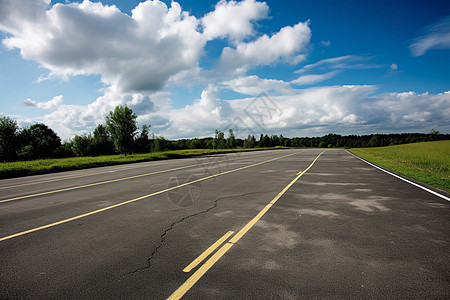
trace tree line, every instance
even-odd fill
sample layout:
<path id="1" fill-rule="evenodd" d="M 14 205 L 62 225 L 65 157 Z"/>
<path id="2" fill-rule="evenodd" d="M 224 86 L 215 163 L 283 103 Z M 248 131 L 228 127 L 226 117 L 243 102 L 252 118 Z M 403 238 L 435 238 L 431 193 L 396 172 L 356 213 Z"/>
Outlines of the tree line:
<path id="1" fill-rule="evenodd" d="M 419 133 L 355 135 L 344 136 L 336 134 L 330 134 L 320 137 L 300 137 L 288 138 L 283 136 L 262 134 L 257 138 L 253 135 L 248 135 L 245 139 L 236 138 L 232 129 L 228 130 L 226 137 L 224 131 L 216 130 L 214 137 L 171 140 L 150 133 L 150 125 L 144 125 L 138 130 L 136 114 L 129 108 L 125 106 L 118 106 L 109 113 L 104 124 L 99 124 L 92 133 L 84 135 L 77 135 L 72 139 L 63 143 L 58 135 L 54 131 L 44 124 L 40 123 L 22 129 L 18 127 L 17 121 L 7 116 L 0 116 L 0 162 L 49 158 L 59 158 L 79 156 L 94 156 L 118 154 L 145 153 L 171 150 L 194 149 L 225 149 L 275 147 L 311 147 L 330 148 L 337 147 L 344 148 L 375 147 L 427 141 L 446 140 L 450 139 L 450 134 L 442 134 L 434 130 L 427 134 Z"/>

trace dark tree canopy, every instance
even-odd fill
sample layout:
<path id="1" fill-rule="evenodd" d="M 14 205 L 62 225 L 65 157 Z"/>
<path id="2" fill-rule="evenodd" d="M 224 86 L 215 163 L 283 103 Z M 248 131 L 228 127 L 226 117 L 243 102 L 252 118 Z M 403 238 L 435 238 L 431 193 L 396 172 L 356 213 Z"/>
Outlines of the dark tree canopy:
<path id="1" fill-rule="evenodd" d="M 19 145 L 17 137 L 18 133 L 18 126 L 16 121 L 9 117 L 5 116 L 0 116 L 0 161 L 4 161 L 15 160 L 16 156 L 17 149 Z"/>
<path id="2" fill-rule="evenodd" d="M 54 157 L 58 149 L 61 145 L 61 140 L 57 134 L 54 131 L 44 124 L 39 123 L 31 126 L 22 130 L 19 137 L 22 146 L 20 152 L 21 159 L 51 158 Z"/>
<path id="3" fill-rule="evenodd" d="M 114 144 L 111 136 L 107 129 L 106 125 L 102 124 L 99 124 L 95 129 L 93 133 L 93 135 L 91 151 L 93 155 L 106 155 L 114 153 Z"/>
<path id="4" fill-rule="evenodd" d="M 146 153 L 150 152 L 152 147 L 151 142 L 149 138 L 149 136 L 150 130 L 149 132 L 150 126 L 148 125 L 143 125 L 140 133 L 136 138 L 134 142 L 135 143 L 134 148 L 135 152 L 140 153 Z"/>

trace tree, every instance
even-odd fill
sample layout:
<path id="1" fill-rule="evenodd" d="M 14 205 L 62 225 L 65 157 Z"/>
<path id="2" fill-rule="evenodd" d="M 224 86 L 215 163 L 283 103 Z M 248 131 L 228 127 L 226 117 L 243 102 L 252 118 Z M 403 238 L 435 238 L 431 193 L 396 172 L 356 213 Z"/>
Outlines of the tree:
<path id="1" fill-rule="evenodd" d="M 19 139 L 21 143 L 21 148 L 19 156 L 24 159 L 50 158 L 54 157 L 56 152 L 61 145 L 61 140 L 57 134 L 45 124 L 40 123 L 32 125 L 31 127 L 22 130 L 19 135 Z"/>
<path id="2" fill-rule="evenodd" d="M 378 134 L 373 134 L 368 143 L 369 148 L 370 147 L 374 147 L 381 146 L 380 143 L 380 138 Z"/>
<path id="3" fill-rule="evenodd" d="M 229 129 L 229 137 L 227 139 L 227 144 L 228 148 L 233 149 L 235 146 L 235 137 L 232 129 Z"/>
<path id="4" fill-rule="evenodd" d="M 153 147 L 155 152 L 160 152 L 168 150 L 168 144 L 169 144 L 167 140 L 163 137 L 162 136 L 158 137 L 153 136 Z"/>
<path id="5" fill-rule="evenodd" d="M 1 116 L 0 119 L 0 161 L 8 161 L 13 160 L 17 157 L 18 139 L 18 129 L 17 122 L 11 118 L 6 116 Z"/>
<path id="6" fill-rule="evenodd" d="M 196 138 L 189 140 L 189 148 L 192 149 L 200 149 L 204 148 L 202 141 L 197 138 Z"/>
<path id="7" fill-rule="evenodd" d="M 91 152 L 95 155 L 104 155 L 113 154 L 114 152 L 114 144 L 108 131 L 106 125 L 102 124 L 99 124 L 95 129 L 93 133 L 92 146 Z"/>
<path id="8" fill-rule="evenodd" d="M 248 135 L 248 136 L 245 140 L 244 138 L 244 143 L 243 147 L 246 148 L 253 148 L 257 145 L 255 137 L 252 135 Z"/>
<path id="9" fill-rule="evenodd" d="M 143 125 L 141 131 L 139 135 L 135 140 L 135 151 L 139 153 L 147 153 L 151 151 L 151 145 L 149 137 L 149 131 L 150 125 Z"/>
<path id="10" fill-rule="evenodd" d="M 257 146 L 262 147 L 270 147 L 270 145 L 271 141 L 270 138 L 267 134 L 263 136 L 261 134 L 261 140 L 260 138 L 259 145 Z"/>
<path id="11" fill-rule="evenodd" d="M 115 148 L 121 153 L 126 155 L 132 153 L 134 136 L 136 132 L 137 128 L 136 122 L 137 116 L 131 109 L 126 106 L 117 106 L 114 110 L 110 112 L 106 119 L 107 129 L 111 136 L 113 140 Z"/>
<path id="12" fill-rule="evenodd" d="M 226 144 L 224 136 L 224 132 L 217 130 L 215 130 L 215 136 L 213 140 L 213 148 L 216 149 L 224 149 Z"/>
<path id="13" fill-rule="evenodd" d="M 432 141 L 436 141 L 440 139 L 439 138 L 440 132 L 436 130 L 432 129 L 429 134 L 429 136 Z"/>
<path id="14" fill-rule="evenodd" d="M 81 136 L 76 135 L 73 140 L 72 147 L 73 152 L 78 156 L 86 156 L 91 155 L 92 143 L 92 138 L 90 135 L 88 136 L 85 135 Z"/>

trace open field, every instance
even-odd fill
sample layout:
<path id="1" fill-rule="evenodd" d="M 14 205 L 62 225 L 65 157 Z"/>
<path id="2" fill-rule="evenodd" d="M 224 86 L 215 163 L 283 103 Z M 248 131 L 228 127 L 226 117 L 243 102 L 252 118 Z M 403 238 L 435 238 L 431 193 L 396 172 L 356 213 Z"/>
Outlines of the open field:
<path id="1" fill-rule="evenodd" d="M 374 148 L 362 148 L 348 150 L 359 156 L 380 166 L 384 167 L 413 179 L 420 181 L 443 190 L 450 191 L 450 141 L 445 141 L 427 142 L 393 146 Z"/>
<path id="2" fill-rule="evenodd" d="M 181 158 L 211 154 L 237 152 L 265 150 L 274 149 L 283 147 L 276 147 L 274 148 L 231 149 L 198 149 L 176 150 L 129 155 L 125 157 L 124 155 L 115 155 L 91 157 L 78 157 L 55 159 L 44 159 L 29 161 L 24 161 L 0 163 L 0 179 L 4 179 L 21 176 L 40 174 L 96 167 L 122 164 L 166 159 Z"/>

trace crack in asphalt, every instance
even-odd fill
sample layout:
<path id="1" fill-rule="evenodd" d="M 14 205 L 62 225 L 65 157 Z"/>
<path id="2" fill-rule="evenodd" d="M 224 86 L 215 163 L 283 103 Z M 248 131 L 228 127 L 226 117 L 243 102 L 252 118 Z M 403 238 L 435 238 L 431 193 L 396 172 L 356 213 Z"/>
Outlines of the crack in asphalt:
<path id="1" fill-rule="evenodd" d="M 151 262 L 154 257 L 158 251 L 163 245 L 166 239 L 166 235 L 177 225 L 181 223 L 190 218 L 195 217 L 199 215 L 207 213 L 217 207 L 219 201 L 225 199 L 234 197 L 238 197 L 247 196 L 253 194 L 259 194 L 262 192 L 254 192 L 250 193 L 246 193 L 238 195 L 234 195 L 223 197 L 218 198 L 214 201 L 213 205 L 205 210 L 186 216 L 174 222 L 166 229 L 164 231 L 160 237 L 160 243 L 154 249 L 147 260 L 147 264 L 145 267 L 141 267 L 134 270 L 121 275 L 123 277 L 148 269 L 151 267 Z"/>

